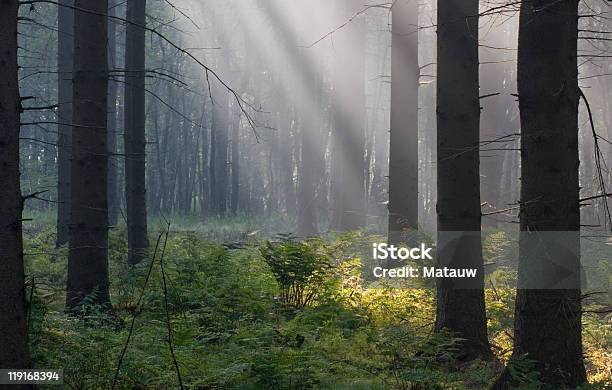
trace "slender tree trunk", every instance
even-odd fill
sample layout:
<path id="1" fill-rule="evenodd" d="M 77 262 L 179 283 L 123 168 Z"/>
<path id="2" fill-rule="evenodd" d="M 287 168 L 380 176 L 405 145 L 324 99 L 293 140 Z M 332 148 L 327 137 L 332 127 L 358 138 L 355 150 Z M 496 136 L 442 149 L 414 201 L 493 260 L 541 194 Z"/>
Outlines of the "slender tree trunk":
<path id="1" fill-rule="evenodd" d="M 483 212 L 494 212 L 508 207 L 508 202 L 500 202 L 501 199 L 511 199 L 510 193 L 505 193 L 500 183 L 500 178 L 511 171 L 504 171 L 504 161 L 507 153 L 515 153 L 515 151 L 506 152 L 502 149 L 509 146 L 514 139 L 506 135 L 518 132 L 511 122 L 512 116 L 516 111 L 516 98 L 510 95 L 515 89 L 514 69 L 511 63 L 504 61 L 505 53 L 499 50 L 492 50 L 491 47 L 497 48 L 510 47 L 516 42 L 516 37 L 513 31 L 517 31 L 518 25 L 511 20 L 487 34 L 486 45 L 481 45 L 480 50 L 481 73 L 480 80 L 480 95 L 487 96 L 481 100 L 481 144 L 483 148 L 481 152 L 481 200 Z M 496 228 L 499 222 L 503 222 L 503 214 L 494 214 L 483 217 L 483 225 L 489 227 Z"/>
<path id="2" fill-rule="evenodd" d="M 72 67 L 74 47 L 74 39 L 73 35 L 74 25 L 74 11 L 70 7 L 74 5 L 74 0 L 60 0 L 58 10 L 58 120 L 59 124 L 58 129 L 58 188 L 57 229 L 56 246 L 58 247 L 67 243 L 69 239 L 70 209 L 71 139 L 72 129 Z"/>
<path id="3" fill-rule="evenodd" d="M 391 95 L 391 116 L 389 178 L 389 241 L 394 242 L 401 241 L 404 232 L 418 229 L 418 96 L 420 71 L 418 60 L 418 0 L 398 0 L 392 6 L 392 72 Z"/>
<path id="4" fill-rule="evenodd" d="M 318 151 L 317 148 L 321 148 L 319 135 L 320 129 L 317 125 L 318 122 L 316 117 L 320 115 L 318 108 L 319 104 L 316 102 L 307 108 L 302 115 L 300 122 L 300 138 L 301 148 L 299 176 L 299 190 L 297 195 L 298 199 L 297 229 L 298 235 L 304 237 L 313 236 L 318 234 L 316 200 L 316 168 Z M 303 57 L 301 66 L 303 67 L 301 71 L 304 79 L 309 75 L 315 78 L 308 81 L 315 87 L 308 86 L 306 80 L 298 84 L 298 88 L 303 89 L 299 96 L 308 96 L 308 87 L 315 94 L 320 88 L 320 77 L 306 68 L 313 62 L 308 59 L 309 53 L 303 51 L 299 54 Z M 319 100 L 321 100 L 317 93 L 313 98 Z"/>
<path id="5" fill-rule="evenodd" d="M 437 113 L 438 155 L 437 159 L 438 181 L 438 267 L 477 269 L 477 276 L 474 280 L 464 279 L 437 279 L 437 306 L 435 330 L 447 329 L 463 339 L 460 350 L 462 359 L 490 358 L 491 354 L 487 334 L 484 295 L 484 275 L 481 240 L 480 183 L 479 168 L 479 118 L 480 114 L 479 93 L 478 32 L 478 0 L 439 0 L 438 5 L 438 30 Z"/>
<path id="6" fill-rule="evenodd" d="M 240 199 L 240 142 L 241 112 L 236 108 L 234 115 L 236 116 L 232 122 L 232 133 L 231 156 L 231 198 L 230 203 L 231 213 L 235 216 L 238 212 L 238 207 Z"/>
<path id="7" fill-rule="evenodd" d="M 30 359 L 28 346 L 22 238 L 22 217 L 23 201 L 21 196 L 19 163 L 20 101 L 18 79 L 18 55 L 17 34 L 18 0 L 0 1 L 0 56 L 0 137 L 0 193 L 0 255 L 0 326 L 0 368 L 30 368 Z"/>
<path id="8" fill-rule="evenodd" d="M 316 187 L 315 204 L 315 209 L 317 213 L 317 217 L 316 221 L 320 229 L 329 222 L 326 217 L 329 209 L 328 196 L 329 195 L 328 186 L 329 177 L 327 173 L 327 161 L 326 157 L 329 140 L 329 112 L 326 107 L 329 107 L 329 95 L 326 90 L 321 79 L 319 79 L 319 85 L 317 98 L 318 102 L 317 107 L 318 112 L 315 119 L 317 132 L 316 133 L 320 140 L 316 143 L 315 160 L 315 182 Z"/>
<path id="9" fill-rule="evenodd" d="M 389 145 L 387 120 L 383 114 L 386 110 L 383 104 L 384 100 L 383 95 L 383 84 L 381 81 L 376 89 L 375 107 L 373 115 L 373 135 L 374 135 L 373 148 L 374 156 L 372 178 L 370 188 L 370 213 L 374 215 L 378 224 L 383 230 L 383 222 L 387 213 L 387 207 L 383 206 L 388 198 L 388 189 L 385 182 L 387 177 L 385 168 L 388 162 Z M 380 63 L 378 70 L 379 74 L 383 74 L 387 69 L 389 56 L 388 55 L 389 47 L 384 44 L 384 49 L 379 52 Z M 378 42 L 381 47 L 383 42 Z"/>
<path id="10" fill-rule="evenodd" d="M 583 360 L 581 330 L 580 250 L 579 233 L 580 226 L 579 193 L 578 114 L 579 95 L 577 59 L 578 17 L 578 0 L 522 2 L 520 18 L 518 64 L 518 88 L 521 117 L 521 183 L 519 263 L 519 287 L 516 297 L 513 358 L 525 356 L 535 362 L 542 382 L 556 388 L 566 387 L 574 388 L 587 381 Z M 508 369 L 497 383 L 495 388 L 508 389 L 513 383 Z M 561 267 L 571 275 L 562 282 L 550 279 L 550 275 L 557 275 Z"/>
<path id="11" fill-rule="evenodd" d="M 481 156 L 481 192 L 482 202 L 485 203 L 484 211 L 492 212 L 497 210 L 504 209 L 497 202 L 500 196 L 499 178 L 502 174 L 503 156 L 495 152 L 484 152 Z M 501 121 L 497 107 L 500 104 L 497 96 L 493 96 L 485 99 L 481 104 L 483 108 L 481 116 L 481 138 L 483 142 L 492 141 L 502 136 L 507 129 L 498 125 Z M 500 74 L 498 67 L 492 67 L 492 64 L 486 64 L 482 66 L 481 77 L 481 86 L 483 95 L 493 93 L 501 93 L 501 89 L 504 81 Z M 497 224 L 498 215 L 493 215 L 482 219 L 485 226 L 496 228 Z M 488 148 L 494 148 L 496 144 L 488 144 Z M 489 62 L 494 62 L 496 59 L 489 59 Z M 503 43 L 499 42 L 499 47 L 502 47 Z M 497 44 L 496 41 L 490 44 Z"/>
<path id="12" fill-rule="evenodd" d="M 334 135 L 332 181 L 333 215 L 332 228 L 341 231 L 356 230 L 365 227 L 365 184 L 364 169 L 365 125 L 366 121 L 365 112 L 365 57 L 366 23 L 364 17 L 358 17 L 344 29 L 338 31 L 334 37 L 336 52 L 334 77 Z M 339 2 L 339 16 L 343 18 L 354 13 L 355 4 L 346 0 Z"/>
<path id="13" fill-rule="evenodd" d="M 158 216 L 161 212 L 161 205 L 163 185 L 161 178 L 163 174 L 162 170 L 163 166 L 161 162 L 160 133 L 160 115 L 158 102 L 152 102 L 151 115 L 153 122 L 153 133 L 155 148 L 155 164 L 151 164 L 150 176 L 148 177 L 156 176 L 155 181 L 155 187 L 154 189 L 149 186 L 149 192 L 151 199 L 151 207 L 148 209 Z"/>
<path id="14" fill-rule="evenodd" d="M 209 133 L 207 129 L 207 118 L 209 117 L 207 107 L 205 104 L 202 108 L 201 123 L 202 125 L 200 129 L 202 142 L 199 153 L 200 155 L 199 171 L 200 189 L 199 199 L 200 207 L 200 213 L 203 218 L 209 210 L 210 206 L 209 174 L 210 172 L 208 168 L 210 140 Z"/>
<path id="15" fill-rule="evenodd" d="M 66 304 L 71 310 L 79 305 L 86 296 L 92 298 L 95 303 L 110 305 L 108 271 L 108 224 L 107 179 L 108 169 L 107 124 L 108 64 L 107 51 L 107 18 L 108 0 L 75 0 L 74 55 L 73 97 L 74 109 L 73 117 L 74 129 L 72 136 L 71 193 L 71 215 Z"/>
<path id="16" fill-rule="evenodd" d="M 279 128 L 279 152 L 280 169 L 282 191 L 284 195 L 285 203 L 285 210 L 288 215 L 292 216 L 296 214 L 297 204 L 294 175 L 293 148 L 294 143 L 292 134 L 293 124 L 290 114 L 291 109 L 288 104 L 279 114 L 280 125 Z"/>
<path id="17" fill-rule="evenodd" d="M 277 182 L 275 160 L 278 153 L 278 139 L 277 134 L 271 134 L 268 141 L 269 145 L 269 152 L 267 152 L 267 174 L 266 197 L 266 215 L 269 216 L 277 210 L 278 201 L 277 194 L 277 189 L 276 180 Z"/>
<path id="18" fill-rule="evenodd" d="M 215 177 L 211 187 L 211 197 L 213 202 L 214 212 L 219 215 L 224 215 L 227 210 L 228 169 L 228 103 L 229 95 L 217 81 L 212 81 L 215 86 L 213 90 L 216 93 L 212 96 L 215 100 L 213 108 L 213 126 L 212 133 L 214 137 L 211 141 L 213 143 L 214 151 L 211 155 L 211 177 Z"/>
<path id="19" fill-rule="evenodd" d="M 114 80 L 109 80 L 108 91 L 108 148 L 109 152 L 108 175 L 108 196 L 109 222 L 110 226 L 116 226 L 118 222 L 119 210 L 119 203 L 117 162 L 117 97 L 118 89 L 117 84 Z M 114 69 L 117 67 L 116 20 L 108 19 L 108 45 L 109 69 Z M 117 0 L 109 0 L 109 16 L 116 16 Z"/>
<path id="20" fill-rule="evenodd" d="M 212 117 L 210 135 L 210 149 L 208 170 L 209 172 L 209 199 L 210 211 L 214 214 L 218 214 L 215 188 L 217 187 L 217 169 L 216 167 L 218 163 L 217 140 L 218 133 L 217 124 L 217 120 L 215 116 L 215 106 L 220 103 L 213 101 Z"/>
<path id="21" fill-rule="evenodd" d="M 313 121 L 309 119 L 303 120 L 300 127 L 301 147 L 301 158 L 299 182 L 298 203 L 298 235 L 303 237 L 314 236 L 318 232 L 317 223 L 317 217 L 315 197 L 315 163 L 314 159 L 316 155 L 315 135 L 318 129 L 313 128 Z"/>
<path id="22" fill-rule="evenodd" d="M 145 31 L 144 27 L 146 23 L 146 0 L 127 0 L 127 19 L 125 53 L 126 64 L 125 69 L 125 127 L 124 131 L 126 196 L 126 210 L 128 230 L 128 262 L 133 265 L 139 263 L 145 257 L 148 246 L 147 224 L 145 167 L 146 149 L 145 118 Z"/>

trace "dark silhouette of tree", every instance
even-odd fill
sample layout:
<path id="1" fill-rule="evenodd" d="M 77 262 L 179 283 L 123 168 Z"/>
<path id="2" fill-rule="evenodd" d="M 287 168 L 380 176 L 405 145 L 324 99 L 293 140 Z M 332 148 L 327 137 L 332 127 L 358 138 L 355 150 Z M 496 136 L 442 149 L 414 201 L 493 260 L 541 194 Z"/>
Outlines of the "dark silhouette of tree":
<path id="1" fill-rule="evenodd" d="M 72 66 L 74 47 L 74 39 L 73 35 L 74 25 L 74 0 L 60 0 L 58 10 L 58 88 L 58 104 L 57 115 L 59 123 L 58 128 L 58 154 L 57 158 L 58 182 L 57 233 L 56 243 L 58 247 L 67 243 L 69 239 L 70 207 L 70 179 L 72 119 Z"/>
<path id="2" fill-rule="evenodd" d="M 520 15 L 518 65 L 518 90 L 521 115 L 521 176 L 519 286 L 516 297 L 513 360 L 524 356 L 533 361 L 543 383 L 558 388 L 565 387 L 574 388 L 587 381 L 582 353 L 582 341 L 579 238 L 580 222 L 579 193 L 578 112 L 579 97 L 577 57 L 578 22 L 578 0 L 557 1 L 553 0 L 522 2 Z M 513 384 L 510 371 L 506 370 L 494 387 L 498 389 L 509 389 Z M 571 274 L 561 285 L 548 278 L 560 271 L 559 265 Z"/>
<path id="3" fill-rule="evenodd" d="M 210 180 L 211 182 L 210 191 L 212 210 L 214 214 L 222 216 L 227 212 L 228 181 L 229 165 L 228 157 L 229 152 L 228 148 L 229 144 L 228 136 L 229 130 L 229 95 L 225 89 L 216 81 L 211 81 L 214 99 L 212 119 L 211 140 Z M 229 65 L 229 58 L 228 61 L 222 61 Z"/>
<path id="4" fill-rule="evenodd" d="M 66 305 L 71 309 L 78 307 L 86 296 L 98 304 L 109 304 L 108 256 L 108 223 L 107 190 L 108 157 L 107 140 L 107 92 L 108 79 L 107 34 L 107 20 L 108 0 L 75 0 L 74 24 L 73 118 L 71 180 L 71 216 Z"/>
<path id="5" fill-rule="evenodd" d="M 118 110 L 117 106 L 118 90 L 118 85 L 116 81 L 110 78 L 108 88 L 108 148 L 109 152 L 108 175 L 108 198 L 109 220 L 110 226 L 117 226 L 120 208 L 119 189 L 119 178 L 117 152 L 117 128 Z M 109 18 L 108 23 L 108 55 L 109 69 L 116 69 L 118 64 L 117 55 L 117 21 Z M 109 0 L 109 8 L 108 13 L 110 17 L 117 15 L 118 0 Z"/>
<path id="6" fill-rule="evenodd" d="M 145 29 L 142 27 L 146 25 L 146 0 L 127 0 L 127 22 L 126 29 L 125 58 L 125 100 L 124 104 L 125 114 L 124 136 L 125 158 L 125 187 L 128 240 L 128 262 L 133 265 L 139 263 L 146 255 L 146 251 L 148 247 L 145 172 L 146 146 L 145 123 Z"/>
<path id="7" fill-rule="evenodd" d="M 21 195 L 20 184 L 19 155 L 20 113 L 21 106 L 18 79 L 18 54 L 17 31 L 19 2 L 16 0 L 0 1 L 0 66 L 0 147 L 0 239 L 0 368 L 26 368 L 30 366 L 30 358 L 28 346 L 22 236 L 22 219 L 23 199 Z"/>
<path id="8" fill-rule="evenodd" d="M 440 0 L 438 5 L 437 128 L 438 139 L 437 144 L 438 199 L 437 204 L 438 226 L 438 239 L 437 254 L 439 267 L 460 268 L 477 268 L 477 280 L 461 279 L 437 279 L 437 305 L 435 331 L 446 329 L 463 339 L 460 351 L 462 359 L 491 358 L 487 334 L 484 294 L 484 275 L 481 238 L 480 184 L 479 169 L 479 121 L 480 117 L 478 43 L 478 0 Z"/>
<path id="9" fill-rule="evenodd" d="M 210 147 L 210 161 L 209 165 L 210 193 L 211 210 L 213 214 L 221 216 L 226 215 L 228 204 L 229 172 L 229 124 L 229 105 L 231 97 L 229 93 L 218 80 L 210 80 L 210 90 L 212 94 L 212 117 Z M 228 38 L 222 33 L 219 39 L 219 46 L 226 48 L 217 59 L 217 69 L 221 72 L 227 72 L 230 68 L 230 60 L 231 53 L 227 50 Z"/>

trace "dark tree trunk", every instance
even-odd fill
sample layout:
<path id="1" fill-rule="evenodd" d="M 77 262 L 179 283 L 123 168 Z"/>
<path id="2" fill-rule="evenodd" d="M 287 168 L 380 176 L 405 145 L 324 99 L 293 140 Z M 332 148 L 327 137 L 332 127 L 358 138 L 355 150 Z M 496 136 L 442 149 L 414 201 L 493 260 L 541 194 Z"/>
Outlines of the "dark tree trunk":
<path id="1" fill-rule="evenodd" d="M 117 168 L 118 160 L 116 155 L 117 151 L 117 96 L 118 90 L 116 81 L 109 80 L 108 91 L 108 148 L 109 152 L 108 173 L 108 196 L 109 222 L 110 226 L 116 226 L 118 222 L 119 211 L 120 205 L 118 189 L 118 172 Z M 108 19 L 108 46 L 109 68 L 114 70 L 117 66 L 116 24 L 116 20 Z M 117 0 L 109 0 L 109 16 L 116 16 Z"/>
<path id="2" fill-rule="evenodd" d="M 71 180 L 71 215 L 66 304 L 71 310 L 79 305 L 85 297 L 93 298 L 93 302 L 106 305 L 110 303 L 108 272 L 108 218 L 107 195 L 108 154 L 107 143 L 107 108 L 108 76 L 107 39 L 107 20 L 106 15 L 108 8 L 108 0 L 75 0 L 74 53 L 73 97 L 74 108 L 73 117 Z"/>
<path id="3" fill-rule="evenodd" d="M 392 9 L 392 71 L 391 94 L 391 115 L 389 181 L 389 242 L 400 242 L 404 232 L 418 229 L 418 97 L 420 71 L 418 61 L 418 0 L 399 0 L 394 3 Z"/>
<path id="4" fill-rule="evenodd" d="M 218 215 L 224 215 L 227 210 L 228 169 L 228 102 L 229 96 L 227 91 L 222 87 L 218 81 L 210 81 L 214 85 L 213 92 L 213 100 L 214 98 L 213 113 L 212 143 L 211 164 L 211 197 L 214 213 Z"/>
<path id="5" fill-rule="evenodd" d="M 72 8 L 75 0 L 60 0 L 58 10 L 58 120 L 59 124 L 58 129 L 58 186 L 57 229 L 56 246 L 58 247 L 67 243 L 69 239 L 70 207 L 71 144 L 72 124 L 72 67 L 74 47 L 74 39 L 73 35 L 74 25 L 74 12 Z"/>
<path id="6" fill-rule="evenodd" d="M 151 199 L 151 205 L 149 210 L 156 214 L 161 214 L 161 205 L 163 185 L 161 178 L 163 175 L 163 166 L 161 162 L 160 135 L 160 120 L 159 105 L 157 101 L 152 101 L 151 115 L 153 122 L 153 140 L 155 147 L 155 164 L 149 164 L 150 168 L 150 173 L 148 177 L 152 180 L 153 176 L 155 176 L 155 188 L 148 187 L 149 191 L 148 192 Z"/>
<path id="7" fill-rule="evenodd" d="M 578 111 L 579 96 L 577 61 L 578 17 L 578 0 L 522 2 L 520 18 L 518 64 L 518 88 L 521 117 L 521 176 L 519 284 L 516 297 L 513 357 L 525 356 L 537 363 L 535 368 L 540 374 L 540 381 L 557 388 L 565 387 L 574 388 L 587 381 L 582 353 L 581 324 L 580 256 L 579 230 L 580 226 L 579 195 Z M 560 264 L 572 274 L 560 288 L 555 284 L 546 285 L 544 281 L 558 272 Z M 508 389 L 512 384 L 511 376 L 507 370 L 495 386 L 500 389 Z"/>
<path id="8" fill-rule="evenodd" d="M 146 0 L 127 0 L 127 15 L 126 40 L 125 57 L 126 61 L 125 88 L 125 127 L 124 131 L 126 196 L 126 208 L 128 232 L 128 264 L 137 264 L 145 257 L 148 246 L 145 174 L 146 143 L 145 126 L 145 48 Z"/>
<path id="9" fill-rule="evenodd" d="M 462 359 L 490 358 L 491 354 L 487 334 L 484 295 L 484 276 L 481 241 L 480 181 L 479 172 L 479 117 L 480 113 L 479 94 L 478 29 L 478 0 L 440 0 L 438 4 L 438 30 L 437 113 L 438 155 L 437 159 L 438 179 L 438 201 L 437 205 L 438 223 L 438 267 L 478 269 L 476 280 L 462 279 L 437 279 L 437 306 L 435 330 L 447 329 L 463 339 L 460 351 Z"/>
<path id="10" fill-rule="evenodd" d="M 19 154 L 20 112 L 20 102 L 18 80 L 17 30 L 18 0 L 0 1 L 0 66 L 0 147 L 0 206 L 0 269 L 0 350 L 0 369 L 29 368 L 30 360 L 28 345 L 22 238 L 22 214 L 23 202 L 20 189 Z"/>

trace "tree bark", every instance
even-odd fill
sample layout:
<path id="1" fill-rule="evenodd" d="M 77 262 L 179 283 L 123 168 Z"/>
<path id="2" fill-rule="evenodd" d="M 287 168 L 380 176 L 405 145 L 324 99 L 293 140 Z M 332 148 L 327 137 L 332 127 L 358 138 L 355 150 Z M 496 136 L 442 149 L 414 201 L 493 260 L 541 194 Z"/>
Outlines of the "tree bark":
<path id="1" fill-rule="evenodd" d="M 139 263 L 146 255 L 148 247 L 145 172 L 146 144 L 145 123 L 145 50 L 146 0 L 127 0 L 127 19 L 125 53 L 126 64 L 125 69 L 125 116 L 124 143 L 125 151 L 126 209 L 128 233 L 128 262 L 133 265 Z"/>
<path id="2" fill-rule="evenodd" d="M 435 331 L 446 329 L 463 339 L 460 350 L 461 358 L 467 360 L 478 358 L 490 359 L 491 355 L 487 334 L 484 295 L 484 276 L 481 239 L 480 183 L 479 170 L 479 122 L 480 118 L 478 44 L 478 0 L 440 0 L 438 4 L 438 28 L 437 115 L 438 152 L 437 163 L 438 201 L 437 205 L 438 225 L 438 267 L 461 268 L 476 268 L 478 274 L 476 279 L 437 279 L 437 305 Z"/>
<path id="3" fill-rule="evenodd" d="M 31 367 L 28 345 L 22 237 L 22 217 L 23 201 L 21 196 L 19 163 L 20 101 L 18 79 L 18 52 L 17 36 L 18 0 L 0 1 L 0 75 L 0 148 L 0 218 L 0 297 L 0 369 Z"/>
<path id="4" fill-rule="evenodd" d="M 389 169 L 389 224 L 388 229 L 390 242 L 399 242 L 406 231 L 418 230 L 418 96 L 420 71 L 418 60 L 418 0 L 399 0 L 394 3 L 392 9 L 392 67 L 391 90 L 391 117 Z"/>
<path id="5" fill-rule="evenodd" d="M 58 188 L 57 227 L 56 246 L 59 247 L 67 243 L 69 239 L 70 209 L 71 142 L 72 126 L 72 75 L 74 44 L 73 32 L 74 28 L 74 11 L 70 7 L 74 6 L 74 0 L 60 0 L 58 10 L 58 108 L 57 115 L 59 124 L 58 129 L 58 164 Z"/>
<path id="6" fill-rule="evenodd" d="M 117 97 L 118 91 L 117 84 L 114 80 L 109 80 L 108 91 L 108 148 L 109 152 L 108 173 L 108 196 L 109 222 L 110 226 L 116 226 L 118 222 L 119 210 L 119 204 L 117 158 Z M 109 68 L 114 70 L 117 66 L 117 57 L 116 20 L 108 19 L 108 44 Z M 108 12 L 109 16 L 116 16 L 117 0 L 109 0 L 109 8 Z"/>
<path id="7" fill-rule="evenodd" d="M 513 358 L 524 356 L 533 361 L 543 383 L 558 388 L 565 387 L 574 388 L 587 381 L 582 353 L 581 322 L 580 257 L 579 230 L 580 226 L 579 193 L 578 113 L 579 97 L 577 55 L 578 21 L 578 0 L 542 0 L 521 3 L 518 62 L 518 88 L 521 117 L 521 184 L 519 262 L 519 287 L 516 297 Z M 559 263 L 572 275 L 561 288 L 556 288 L 556 284 L 545 285 L 544 281 L 559 271 Z M 494 388 L 509 389 L 513 384 L 510 373 L 507 369 Z"/>
<path id="8" fill-rule="evenodd" d="M 107 53 L 107 20 L 108 0 L 75 0 L 74 39 L 73 108 L 72 160 L 71 169 L 71 215 L 66 304 L 69 309 L 73 309 L 81 304 L 84 298 L 89 297 L 93 302 L 104 305 L 110 305 L 108 271 L 108 224 L 107 179 L 108 168 L 107 125 L 108 62 Z"/>

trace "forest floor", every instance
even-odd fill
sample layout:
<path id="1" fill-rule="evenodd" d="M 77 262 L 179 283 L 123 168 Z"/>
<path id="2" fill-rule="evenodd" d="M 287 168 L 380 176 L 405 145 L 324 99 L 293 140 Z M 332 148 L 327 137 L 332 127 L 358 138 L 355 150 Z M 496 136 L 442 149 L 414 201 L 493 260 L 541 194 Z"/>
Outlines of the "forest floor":
<path id="1" fill-rule="evenodd" d="M 25 226 L 25 251 L 31 319 L 29 328 L 34 364 L 40 368 L 63 368 L 66 389 L 110 389 L 116 376 L 116 388 L 179 388 L 178 369 L 185 388 L 296 389 L 486 389 L 492 383 L 511 354 L 514 290 L 500 286 L 486 290 L 488 326 L 492 349 L 499 361 L 462 364 L 455 360 L 457 340 L 450 335 L 434 335 L 431 330 L 435 316 L 434 293 L 431 289 L 394 288 L 364 281 L 357 247 L 368 246 L 375 238 L 358 233 L 328 237 L 303 244 L 282 238 L 267 244 L 271 232 L 261 231 L 256 226 L 278 226 L 280 219 L 268 224 L 228 219 L 202 224 L 189 220 L 172 223 L 166 241 L 167 225 L 163 219 L 151 222 L 151 257 L 155 259 L 131 268 L 127 266 L 125 229 L 120 227 L 111 231 L 109 261 L 113 316 L 96 306 L 85 304 L 76 316 L 64 313 L 67 249 L 54 249 L 55 232 L 49 218 L 42 217 Z M 612 383 L 612 318 L 595 312 L 609 303 L 602 298 L 589 300 L 584 317 L 584 349 L 591 388 L 605 388 Z M 527 388 L 538 388 L 537 375 L 532 374 L 528 360 L 514 362 L 514 371 Z M 129 343 L 117 375 L 117 367 L 129 335 Z M 171 330 L 171 351 L 167 330 Z"/>

